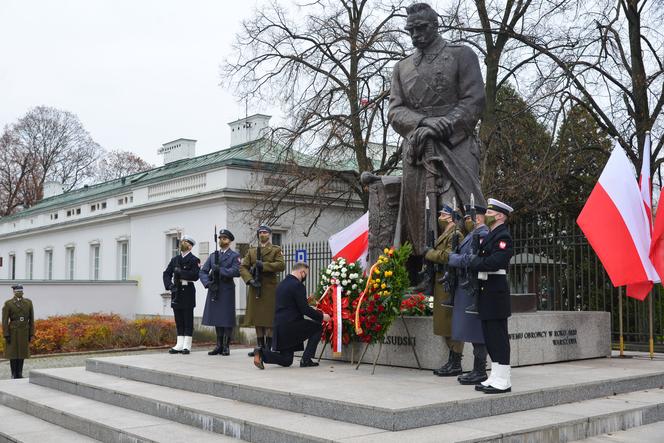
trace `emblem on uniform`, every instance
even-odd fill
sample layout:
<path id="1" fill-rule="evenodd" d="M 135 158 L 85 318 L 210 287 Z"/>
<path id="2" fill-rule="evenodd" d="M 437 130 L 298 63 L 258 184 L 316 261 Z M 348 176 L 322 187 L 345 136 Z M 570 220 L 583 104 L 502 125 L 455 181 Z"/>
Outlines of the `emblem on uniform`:
<path id="1" fill-rule="evenodd" d="M 499 248 L 501 249 L 505 249 L 507 245 L 508 244 L 504 241 L 500 241 L 499 244 Z"/>

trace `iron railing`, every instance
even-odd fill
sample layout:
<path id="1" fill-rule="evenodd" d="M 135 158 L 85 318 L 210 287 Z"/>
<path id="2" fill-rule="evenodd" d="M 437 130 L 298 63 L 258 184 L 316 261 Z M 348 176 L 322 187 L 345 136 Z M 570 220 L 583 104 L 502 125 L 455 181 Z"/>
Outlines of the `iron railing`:
<path id="1" fill-rule="evenodd" d="M 534 218 L 530 221 L 511 224 L 510 228 L 514 241 L 515 253 L 509 268 L 509 279 L 512 292 L 537 294 L 539 310 L 587 310 L 611 312 L 612 338 L 614 343 L 618 343 L 619 331 L 618 300 L 620 290 L 614 287 L 600 262 L 574 220 L 553 219 L 544 216 Z M 625 343 L 636 348 L 647 345 L 649 338 L 649 321 L 648 300 L 643 302 L 626 297 L 623 289 L 623 331 Z M 286 272 L 289 272 L 296 259 L 296 250 L 306 250 L 310 271 L 306 284 L 308 294 L 313 294 L 317 287 L 320 272 L 326 268 L 332 258 L 327 242 L 284 244 L 283 249 L 286 262 Z M 657 285 L 651 294 L 653 298 L 653 333 L 655 346 L 664 352 L 664 299 L 661 285 Z"/>

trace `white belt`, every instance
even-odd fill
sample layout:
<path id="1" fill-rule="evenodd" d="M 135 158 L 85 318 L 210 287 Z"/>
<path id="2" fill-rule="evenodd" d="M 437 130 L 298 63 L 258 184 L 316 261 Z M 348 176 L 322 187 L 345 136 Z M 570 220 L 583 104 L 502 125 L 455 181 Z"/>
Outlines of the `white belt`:
<path id="1" fill-rule="evenodd" d="M 180 280 L 182 284 L 183 283 L 195 283 L 194 281 L 186 280 Z"/>
<path id="2" fill-rule="evenodd" d="M 491 275 L 507 275 L 507 271 L 505 269 L 501 269 L 497 271 L 485 272 L 478 272 L 478 280 L 488 280 L 488 276 Z"/>

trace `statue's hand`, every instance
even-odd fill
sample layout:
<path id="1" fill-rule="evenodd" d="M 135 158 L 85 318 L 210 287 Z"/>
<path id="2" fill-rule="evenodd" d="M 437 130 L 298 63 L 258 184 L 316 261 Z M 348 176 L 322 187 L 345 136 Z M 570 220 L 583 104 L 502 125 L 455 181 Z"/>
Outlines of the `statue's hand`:
<path id="1" fill-rule="evenodd" d="M 434 138 L 436 134 L 432 128 L 426 126 L 422 126 L 415 129 L 411 134 L 410 140 L 411 148 L 411 159 L 414 161 L 419 161 L 421 158 L 424 151 L 423 147 L 426 137 Z"/>
<path id="2" fill-rule="evenodd" d="M 454 130 L 452 121 L 446 117 L 442 117 L 438 119 L 435 125 L 438 133 L 440 134 L 441 138 L 447 140 L 452 135 Z"/>

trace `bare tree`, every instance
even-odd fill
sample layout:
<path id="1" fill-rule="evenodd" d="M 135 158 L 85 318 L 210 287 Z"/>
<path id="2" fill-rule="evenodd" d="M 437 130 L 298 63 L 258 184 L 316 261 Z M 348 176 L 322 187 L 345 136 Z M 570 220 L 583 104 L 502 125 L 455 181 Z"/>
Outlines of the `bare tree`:
<path id="1" fill-rule="evenodd" d="M 13 133 L 6 127 L 0 139 L 0 216 L 4 216 L 14 213 L 19 206 L 25 205 L 26 195 L 32 194 L 33 190 L 28 189 L 32 184 L 31 178 L 33 177 L 34 167 L 34 162 L 31 155 L 20 147 Z"/>
<path id="2" fill-rule="evenodd" d="M 273 222 L 282 215 L 278 208 L 290 205 L 285 211 L 294 211 L 293 198 L 319 214 L 333 203 L 348 203 L 359 197 L 366 207 L 367 196 L 358 181 L 362 171 L 389 173 L 397 167 L 400 155 L 387 121 L 387 105 L 392 63 L 404 56 L 403 32 L 397 28 L 402 22 L 392 19 L 398 14 L 400 3 L 394 5 L 375 0 L 316 0 L 300 6 L 285 7 L 275 1 L 257 11 L 254 17 L 244 22 L 235 44 L 236 56 L 223 67 L 223 76 L 231 86 L 235 87 L 240 99 L 281 104 L 288 119 L 283 127 L 275 128 L 266 147 L 267 157 L 289 165 L 277 171 L 289 185 L 268 187 L 257 202 L 255 215 L 261 220 Z M 306 198 L 296 191 L 304 188 L 309 189 Z M 266 189 L 262 181 L 258 187 Z M 296 168 L 295 163 L 306 168 Z"/>
<path id="3" fill-rule="evenodd" d="M 72 113 L 45 106 L 41 106 L 32 109 L 15 123 L 5 128 L 3 139 L 3 151 L 0 156 L 3 179 L 3 194 L 0 198 L 3 202 L 3 211 L 5 215 L 13 212 L 19 205 L 29 207 L 42 198 L 44 182 L 48 180 L 58 181 L 64 185 L 65 190 L 69 190 L 93 176 L 95 164 L 102 150 L 83 127 L 78 118 Z"/>
<path id="4" fill-rule="evenodd" d="M 123 177 L 154 168 L 154 166 L 132 152 L 119 150 L 113 150 L 103 154 L 102 158 L 98 161 L 96 173 L 94 179 L 98 182 L 103 182 Z"/>
<path id="5" fill-rule="evenodd" d="M 36 162 L 38 178 L 38 182 L 40 186 L 47 180 L 53 180 L 61 182 L 68 191 L 86 179 L 91 178 L 94 172 L 94 166 L 101 152 L 101 148 L 84 128 L 77 116 L 69 112 L 46 106 L 40 106 L 32 109 L 11 128 L 21 147 L 31 154 Z"/>
<path id="6" fill-rule="evenodd" d="M 664 91 L 662 77 L 664 70 L 664 36 L 661 31 L 662 13 L 661 2 L 646 0 L 596 0 L 587 2 L 579 2 L 573 15 L 561 18 L 561 25 L 556 35 L 557 45 L 537 34 L 524 34 L 511 27 L 502 31 L 545 56 L 538 58 L 538 71 L 542 84 L 554 85 L 560 91 L 559 98 L 562 106 L 569 107 L 576 105 L 584 107 L 604 132 L 616 139 L 639 171 L 645 135 L 651 129 L 660 134 L 663 128 L 660 116 L 664 102 Z M 660 156 L 664 141 L 661 136 L 655 143 L 651 158 L 651 165 L 653 172 L 664 160 Z"/>

